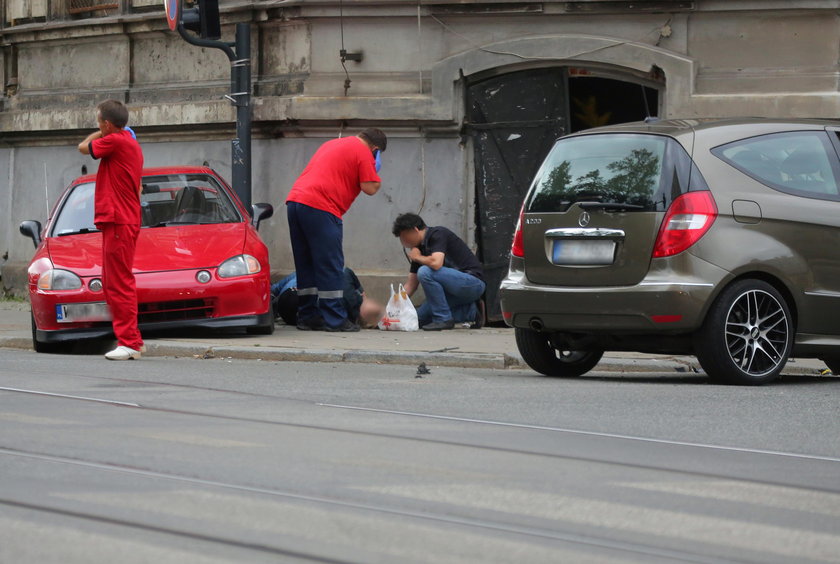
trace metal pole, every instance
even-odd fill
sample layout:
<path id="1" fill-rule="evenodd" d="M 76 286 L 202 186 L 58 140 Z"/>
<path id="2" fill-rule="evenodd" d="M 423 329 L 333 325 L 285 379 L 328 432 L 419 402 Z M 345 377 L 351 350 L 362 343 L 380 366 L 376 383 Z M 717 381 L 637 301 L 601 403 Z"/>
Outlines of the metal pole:
<path id="1" fill-rule="evenodd" d="M 251 182 L 252 178 L 251 167 L 251 107 L 250 103 L 251 81 L 250 52 L 250 25 L 246 23 L 236 23 L 235 45 L 236 59 L 231 61 L 232 78 L 235 85 L 235 90 L 231 95 L 237 110 L 236 117 L 236 137 L 232 142 L 232 179 L 233 189 L 247 209 L 251 212 Z"/>
<path id="2" fill-rule="evenodd" d="M 252 179 L 251 168 L 251 100 L 250 24 L 246 23 L 237 23 L 236 29 L 235 43 L 204 39 L 190 35 L 184 27 L 182 16 L 180 16 L 177 29 L 183 39 L 193 45 L 220 49 L 225 52 L 231 63 L 231 93 L 225 96 L 236 108 L 236 137 L 232 142 L 231 150 L 232 184 L 234 190 L 251 215 L 251 183 Z M 183 1 L 178 12 L 183 15 Z"/>

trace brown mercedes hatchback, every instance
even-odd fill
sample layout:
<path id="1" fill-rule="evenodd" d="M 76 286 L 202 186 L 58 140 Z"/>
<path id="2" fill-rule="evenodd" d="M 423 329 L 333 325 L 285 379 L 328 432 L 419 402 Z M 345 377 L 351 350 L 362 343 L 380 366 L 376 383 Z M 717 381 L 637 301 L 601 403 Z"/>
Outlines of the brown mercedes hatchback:
<path id="1" fill-rule="evenodd" d="M 840 122 L 744 119 L 740 120 L 677 120 L 627 124 L 590 130 L 559 139 L 540 168 L 526 196 L 512 246 L 509 273 L 501 285 L 501 306 L 506 323 L 514 327 L 519 351 L 530 367 L 549 376 L 579 376 L 594 368 L 606 350 L 695 355 L 711 380 L 735 384 L 764 384 L 778 377 L 789 357 L 821 358 L 835 373 L 840 370 Z"/>

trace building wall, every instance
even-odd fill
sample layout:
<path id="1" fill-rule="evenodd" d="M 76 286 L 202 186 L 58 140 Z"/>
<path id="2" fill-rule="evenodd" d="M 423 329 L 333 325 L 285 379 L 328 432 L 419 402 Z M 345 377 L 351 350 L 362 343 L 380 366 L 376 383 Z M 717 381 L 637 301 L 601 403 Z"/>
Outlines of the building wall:
<path id="1" fill-rule="evenodd" d="M 388 284 L 403 281 L 408 265 L 397 239 L 391 235 L 391 225 L 396 214 L 409 211 L 419 213 L 435 224 L 446 224 L 465 233 L 470 206 L 460 188 L 463 184 L 462 150 L 457 139 L 424 139 L 416 135 L 409 137 L 392 137 L 383 156 L 382 189 L 373 197 L 362 195 L 345 216 L 345 251 L 347 264 L 367 277 L 372 291 L 383 295 Z M 3 270 L 3 284 L 18 294 L 25 289 L 25 267 L 34 250 L 31 240 L 19 234 L 18 227 L 21 221 L 31 218 L 45 224 L 48 211 L 68 184 L 82 173 L 83 164 L 89 173 L 97 170 L 97 161 L 78 153 L 74 144 L 70 146 L 26 147 L 0 150 L 0 171 L 9 171 L 9 178 L 0 178 L 0 198 L 3 229 L 0 236 L 9 255 Z M 275 216 L 261 224 L 260 233 L 269 248 L 272 269 L 277 275 L 294 270 L 284 204 L 285 198 L 301 168 L 321 143 L 340 134 L 336 129 L 313 132 L 310 138 L 257 139 L 253 146 L 252 202 L 269 202 L 275 209 Z M 146 166 L 159 166 L 171 164 L 209 165 L 230 180 L 230 143 L 221 141 L 142 142 Z"/>
<path id="2" fill-rule="evenodd" d="M 221 0 L 224 40 L 232 40 L 236 22 L 249 22 L 252 30 L 252 72 L 254 85 L 253 200 L 274 203 L 277 214 L 260 229 L 271 250 L 272 268 L 279 273 L 292 269 L 282 202 L 292 182 L 320 143 L 339 134 L 352 134 L 368 124 L 383 128 L 391 139 L 383 161 L 383 189 L 375 197 L 361 197 L 345 218 L 347 263 L 379 286 L 404 277 L 405 260 L 389 229 L 394 216 L 404 211 L 420 211 L 430 224 L 446 224 L 472 243 L 475 227 L 471 140 L 462 136 L 464 78 L 542 66 L 575 66 L 643 82 L 661 81 L 661 117 L 756 115 L 802 117 L 833 117 L 840 114 L 837 58 L 839 0 L 753 0 L 549 1 L 541 3 L 448 1 L 432 4 L 389 0 L 385 2 L 345 1 L 242 2 Z M 46 190 L 52 201 L 84 165 L 95 171 L 96 162 L 75 152 L 75 144 L 95 126 L 93 109 L 98 101 L 111 97 L 127 101 L 149 165 L 208 163 L 229 179 L 234 110 L 222 96 L 230 90 L 229 63 L 221 51 L 192 47 L 167 28 L 159 1 L 120 0 L 116 10 L 69 16 L 62 1 L 27 6 L 19 0 L 0 0 L 0 67 L 5 87 L 0 97 L 0 249 L 3 287 L 19 293 L 22 270 L 32 253 L 32 244 L 16 231 L 21 219 L 44 219 L 44 162 L 47 166 Z M 362 62 L 346 62 L 351 85 L 345 95 L 346 75 L 339 58 L 343 25 L 344 48 L 364 54 Z M 25 16 L 15 15 L 25 9 L 37 11 Z"/>

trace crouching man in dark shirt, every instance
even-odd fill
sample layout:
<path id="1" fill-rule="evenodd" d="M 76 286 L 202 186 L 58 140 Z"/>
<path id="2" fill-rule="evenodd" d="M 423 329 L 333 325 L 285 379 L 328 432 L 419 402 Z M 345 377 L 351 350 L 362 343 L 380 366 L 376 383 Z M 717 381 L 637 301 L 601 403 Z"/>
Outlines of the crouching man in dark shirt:
<path id="1" fill-rule="evenodd" d="M 393 227 L 393 233 L 408 251 L 408 257 L 411 262 L 410 272 L 404 287 L 410 297 L 421 285 L 427 300 L 417 310 L 420 325 L 422 329 L 431 331 L 452 329 L 456 322 L 471 322 L 475 328 L 483 325 L 483 311 L 478 302 L 485 290 L 482 267 L 478 259 L 463 241 L 449 229 L 440 226 L 428 227 L 419 215 L 407 213 L 397 217 Z"/>

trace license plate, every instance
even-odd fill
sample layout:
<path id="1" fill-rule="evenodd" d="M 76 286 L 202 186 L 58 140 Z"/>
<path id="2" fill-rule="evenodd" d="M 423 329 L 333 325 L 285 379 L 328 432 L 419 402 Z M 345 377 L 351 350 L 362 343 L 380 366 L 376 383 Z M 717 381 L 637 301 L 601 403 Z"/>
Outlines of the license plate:
<path id="1" fill-rule="evenodd" d="M 616 243 L 610 240 L 599 240 L 595 241 L 583 240 L 570 240 L 562 241 L 558 240 L 553 242 L 552 255 L 552 263 L 556 265 L 608 265 L 614 262 L 615 249 Z"/>
<path id="2" fill-rule="evenodd" d="M 56 305 L 56 319 L 59 323 L 82 322 L 88 322 L 111 321 L 111 315 L 106 303 L 101 302 L 95 303 L 86 303 L 60 304 Z"/>

